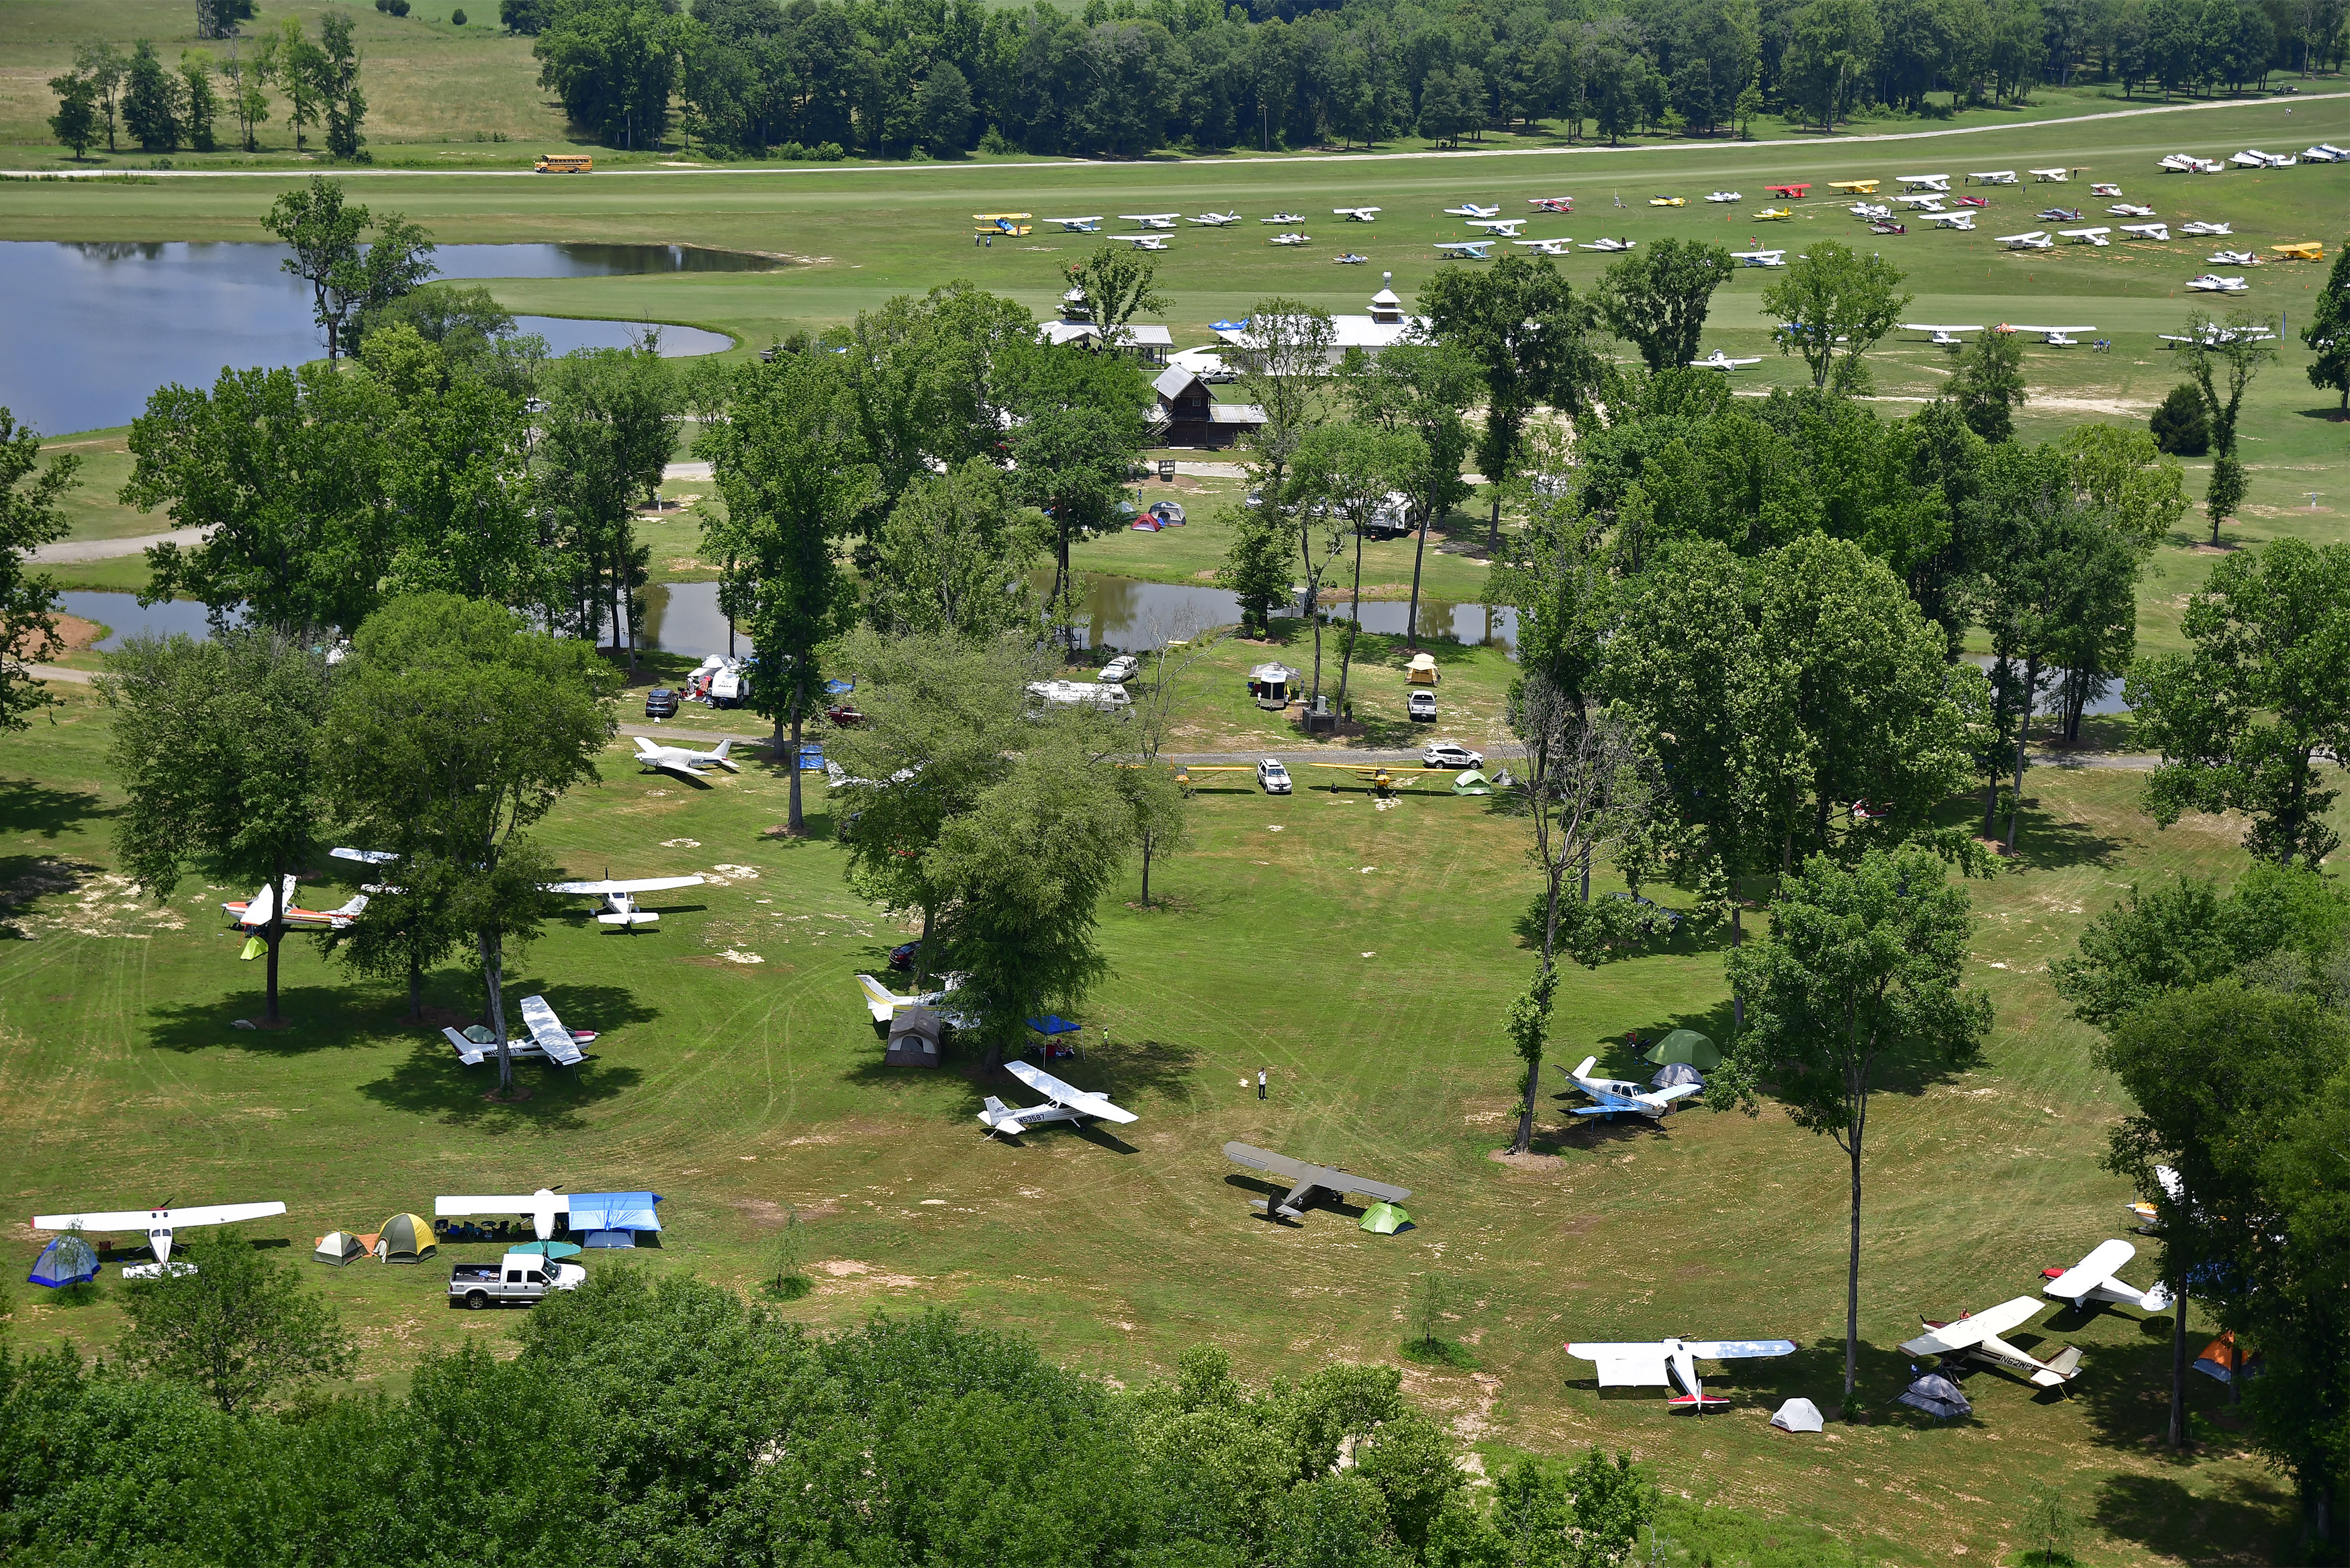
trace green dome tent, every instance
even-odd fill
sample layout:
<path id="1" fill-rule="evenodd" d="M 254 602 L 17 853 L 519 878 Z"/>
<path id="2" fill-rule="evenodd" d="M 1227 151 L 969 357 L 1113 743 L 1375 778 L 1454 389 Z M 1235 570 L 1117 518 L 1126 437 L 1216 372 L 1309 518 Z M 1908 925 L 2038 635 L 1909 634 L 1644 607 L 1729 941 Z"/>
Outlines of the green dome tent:
<path id="1" fill-rule="evenodd" d="M 1677 1063 L 1686 1064 L 1703 1072 L 1711 1071 L 1721 1065 L 1721 1054 L 1709 1038 L 1692 1030 L 1676 1029 L 1645 1054 L 1645 1060 L 1658 1065 Z"/>
<path id="2" fill-rule="evenodd" d="M 395 1214 L 386 1221 L 380 1233 L 379 1249 L 385 1262 L 415 1265 L 436 1254 L 437 1241 L 427 1220 L 411 1213 Z"/>
<path id="3" fill-rule="evenodd" d="M 1411 1218 L 1400 1206 L 1380 1200 L 1368 1206 L 1357 1228 L 1365 1231 L 1378 1234 L 1392 1234 L 1413 1224 Z"/>

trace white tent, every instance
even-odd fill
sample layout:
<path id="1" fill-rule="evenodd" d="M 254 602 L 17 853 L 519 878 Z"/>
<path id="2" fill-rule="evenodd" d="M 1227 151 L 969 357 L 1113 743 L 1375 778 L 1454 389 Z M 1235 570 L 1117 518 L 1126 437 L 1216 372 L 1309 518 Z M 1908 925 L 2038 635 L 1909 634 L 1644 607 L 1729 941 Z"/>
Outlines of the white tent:
<path id="1" fill-rule="evenodd" d="M 1796 1397 L 1788 1399 L 1771 1418 L 1771 1425 L 1791 1432 L 1817 1432 L 1823 1430 L 1824 1423 L 1820 1411 L 1813 1402 L 1805 1398 Z"/>

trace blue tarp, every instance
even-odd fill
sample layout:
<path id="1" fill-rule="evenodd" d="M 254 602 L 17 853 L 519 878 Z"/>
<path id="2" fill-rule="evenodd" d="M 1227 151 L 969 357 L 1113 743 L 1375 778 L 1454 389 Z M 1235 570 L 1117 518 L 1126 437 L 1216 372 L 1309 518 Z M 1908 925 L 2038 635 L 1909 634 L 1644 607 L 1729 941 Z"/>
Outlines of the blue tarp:
<path id="1" fill-rule="evenodd" d="M 1029 1028 L 1045 1035 L 1050 1036 L 1077 1032 L 1082 1026 L 1078 1023 L 1064 1019 L 1056 1014 L 1048 1014 L 1042 1018 L 1030 1018 L 1025 1021 Z"/>
<path id="2" fill-rule="evenodd" d="M 568 1226 L 575 1232 L 620 1230 L 658 1231 L 661 1229 L 653 1207 L 662 1200 L 660 1195 L 648 1191 L 573 1194 L 569 1199 Z"/>
<path id="3" fill-rule="evenodd" d="M 29 1282 L 55 1289 L 94 1280 L 100 1269 L 97 1256 L 87 1241 L 74 1234 L 60 1234 L 45 1246 L 28 1277 Z"/>
<path id="4" fill-rule="evenodd" d="M 1245 330 L 1249 324 L 1248 318 L 1243 318 L 1237 321 L 1226 320 L 1211 324 L 1211 330 L 1222 331 L 1235 331 Z"/>
<path id="5" fill-rule="evenodd" d="M 856 685 L 854 680 L 832 679 L 825 681 L 824 691 L 827 696 L 841 696 L 854 691 Z"/>

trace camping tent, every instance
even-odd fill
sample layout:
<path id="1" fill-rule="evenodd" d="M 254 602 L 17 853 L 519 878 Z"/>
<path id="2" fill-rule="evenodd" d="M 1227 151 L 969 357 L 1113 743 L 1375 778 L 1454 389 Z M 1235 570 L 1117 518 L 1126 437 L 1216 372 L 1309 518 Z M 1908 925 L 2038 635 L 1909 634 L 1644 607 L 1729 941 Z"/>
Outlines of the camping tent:
<path id="1" fill-rule="evenodd" d="M 1898 1402 L 1918 1409 L 1939 1419 L 1971 1415 L 1971 1407 L 1964 1394 L 1951 1379 L 1939 1374 L 1927 1374 L 1912 1382 Z"/>
<path id="2" fill-rule="evenodd" d="M 1703 1071 L 1711 1071 L 1719 1066 L 1722 1058 L 1710 1038 L 1689 1029 L 1676 1029 L 1645 1054 L 1645 1059 L 1653 1064 L 1683 1063 Z"/>
<path id="3" fill-rule="evenodd" d="M 314 1261 L 336 1266 L 345 1266 L 367 1252 L 368 1249 L 356 1236 L 343 1231 L 334 1231 L 317 1239 L 312 1256 Z"/>
<path id="4" fill-rule="evenodd" d="M 1367 1208 L 1358 1227 L 1362 1231 L 1378 1234 L 1392 1234 L 1413 1224 L 1411 1218 L 1405 1210 L 1390 1202 L 1376 1201 Z"/>
<path id="5" fill-rule="evenodd" d="M 662 1196 L 648 1191 L 611 1193 L 580 1193 L 570 1197 L 568 1224 L 571 1231 L 585 1247 L 599 1249 L 634 1249 L 639 1232 L 659 1232 L 661 1228 L 654 1210 Z"/>
<path id="6" fill-rule="evenodd" d="M 435 1255 L 437 1249 L 437 1240 L 428 1220 L 413 1213 L 395 1214 L 385 1222 L 379 1234 L 376 1252 L 386 1262 L 406 1264 L 419 1263 Z"/>
<path id="7" fill-rule="evenodd" d="M 899 1008 L 890 1018 L 889 1037 L 883 1061 L 886 1065 L 908 1065 L 935 1068 L 940 1065 L 943 1021 L 938 1011 L 920 1005 Z"/>
<path id="8" fill-rule="evenodd" d="M 1771 1418 L 1770 1425 L 1790 1432 L 1818 1432 L 1823 1430 L 1824 1423 L 1820 1411 L 1813 1402 L 1805 1398 L 1794 1397 L 1787 1400 Z"/>
<path id="9" fill-rule="evenodd" d="M 1407 667 L 1407 681 L 1410 684 L 1433 686 L 1440 682 L 1440 673 L 1434 656 L 1422 651 L 1412 656 Z"/>
<path id="10" fill-rule="evenodd" d="M 55 1237 L 44 1247 L 28 1276 L 28 1282 L 52 1289 L 67 1287 L 94 1280 L 99 1270 L 99 1259 L 88 1241 L 79 1235 L 69 1231 Z"/>
<path id="11" fill-rule="evenodd" d="M 2258 1376 L 2262 1369 L 2260 1355 L 2239 1348 L 2232 1331 L 2228 1331 L 2207 1345 L 2193 1364 L 2194 1369 L 2224 1383 L 2234 1383 L 2239 1377 L 2247 1378 Z"/>
<path id="12" fill-rule="evenodd" d="M 1461 773 L 1453 782 L 1451 792 L 1456 795 L 1490 795 L 1492 792 L 1491 782 L 1481 770 L 1471 769 Z"/>
<path id="13" fill-rule="evenodd" d="M 1668 1063 L 1651 1079 L 1652 1087 L 1660 1089 L 1685 1084 L 1693 1084 L 1701 1088 L 1706 1085 L 1703 1076 L 1693 1067 L 1684 1063 Z"/>

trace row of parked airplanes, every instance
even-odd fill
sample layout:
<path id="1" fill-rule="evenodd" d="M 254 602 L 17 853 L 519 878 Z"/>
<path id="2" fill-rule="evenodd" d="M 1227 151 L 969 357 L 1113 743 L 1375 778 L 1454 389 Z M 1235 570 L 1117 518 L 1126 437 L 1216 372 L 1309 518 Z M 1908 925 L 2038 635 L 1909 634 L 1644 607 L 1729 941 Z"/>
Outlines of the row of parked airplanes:
<path id="1" fill-rule="evenodd" d="M 1979 324 L 1903 324 L 1901 329 L 1927 334 L 1929 345 L 1947 348 L 1960 346 L 1963 334 L 1991 330 L 2004 334 L 2025 334 L 2038 337 L 2044 346 L 2061 348 L 2079 347 L 2084 340 L 2079 335 L 2095 332 L 2095 325 L 2044 325 L 2002 323 L 1990 328 Z M 2209 323 L 2199 335 L 2159 334 L 2158 340 L 2178 347 L 2199 344 L 2208 348 L 2239 341 L 2256 342 L 2272 339 L 2277 334 L 2259 327 L 2230 327 Z M 1761 357 L 1732 358 L 1718 348 L 1711 356 L 1688 362 L 1690 368 L 1732 371 L 1762 362 Z M 1796 330 L 1790 323 L 1780 329 L 1785 333 Z"/>

